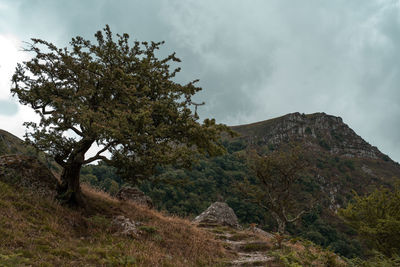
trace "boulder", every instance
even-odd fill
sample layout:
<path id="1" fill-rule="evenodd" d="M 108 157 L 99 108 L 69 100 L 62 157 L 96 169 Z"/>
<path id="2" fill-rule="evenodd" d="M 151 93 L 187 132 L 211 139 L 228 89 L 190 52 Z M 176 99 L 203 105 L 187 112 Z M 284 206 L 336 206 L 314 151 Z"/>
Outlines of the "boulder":
<path id="1" fill-rule="evenodd" d="M 274 238 L 274 235 L 261 229 L 257 227 L 251 227 L 247 230 L 250 230 L 255 233 L 258 234 L 262 235 L 270 239 Z"/>
<path id="2" fill-rule="evenodd" d="M 226 203 L 222 202 L 215 202 L 209 206 L 205 211 L 196 217 L 193 221 L 194 223 L 206 225 L 208 224 L 215 225 L 213 224 L 219 225 L 223 225 L 230 226 L 236 228 L 240 227 L 237 217 L 232 209 Z"/>
<path id="3" fill-rule="evenodd" d="M 41 162 L 37 158 L 23 155 L 4 155 L 0 157 L 0 181 L 26 188 L 45 196 L 54 197 L 57 192 L 56 190 L 59 183 L 57 179 L 49 169 Z"/>
<path id="4" fill-rule="evenodd" d="M 136 228 L 137 224 L 135 222 L 128 218 L 122 215 L 119 215 L 114 218 L 112 222 L 112 227 L 115 231 L 116 236 L 117 235 L 121 235 L 125 236 L 136 237 L 140 234 L 140 231 Z"/>
<path id="5" fill-rule="evenodd" d="M 116 197 L 121 200 L 126 201 L 132 201 L 132 202 L 152 208 L 153 207 L 153 203 L 151 198 L 147 196 L 139 189 L 135 187 L 123 187 L 117 192 Z"/>

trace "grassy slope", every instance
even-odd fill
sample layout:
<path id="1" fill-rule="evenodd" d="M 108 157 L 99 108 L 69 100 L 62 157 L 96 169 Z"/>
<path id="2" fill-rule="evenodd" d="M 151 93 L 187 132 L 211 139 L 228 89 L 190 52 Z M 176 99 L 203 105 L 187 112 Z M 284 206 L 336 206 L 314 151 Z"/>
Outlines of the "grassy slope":
<path id="1" fill-rule="evenodd" d="M 89 210 L 84 213 L 63 207 L 51 200 L 9 185 L 0 181 L 0 266 L 139 266 L 219 266 L 218 260 L 227 256 L 225 251 L 212 235 L 191 225 L 189 221 L 174 217 L 168 217 L 158 212 L 129 203 L 123 203 L 116 200 L 103 193 L 97 192 L 89 188 L 83 188 L 87 197 Z M 142 230 L 144 234 L 137 238 L 117 236 L 113 233 L 110 226 L 112 217 L 121 214 L 143 224 Z"/>

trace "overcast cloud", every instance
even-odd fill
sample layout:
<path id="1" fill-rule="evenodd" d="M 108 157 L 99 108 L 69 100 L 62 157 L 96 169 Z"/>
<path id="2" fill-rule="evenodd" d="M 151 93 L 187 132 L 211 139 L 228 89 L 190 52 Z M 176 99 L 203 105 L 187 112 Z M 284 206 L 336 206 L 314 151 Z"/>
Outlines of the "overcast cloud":
<path id="1" fill-rule="evenodd" d="M 324 112 L 340 117 L 362 137 L 395 160 L 400 162 L 400 72 L 400 1 L 359 0 L 303 1 L 266 0 L 238 1 L 233 0 L 219 1 L 214 0 L 190 1 L 186 0 L 132 1 L 102 1 L 0 0 L 0 127 L 21 136 L 25 129 L 19 123 L 34 116 L 9 99 L 9 80 L 16 62 L 27 57 L 14 49 L 32 37 L 39 37 L 63 46 L 76 34 L 92 39 L 94 32 L 109 24 L 114 32 L 128 32 L 134 40 L 166 40 L 162 55 L 175 51 L 182 60 L 182 71 L 178 78 L 182 83 L 199 78 L 203 90 L 195 98 L 208 104 L 199 110 L 202 117 L 215 117 L 218 121 L 231 125 L 250 123 L 298 111 L 304 113 Z M 13 117 L 15 125 L 6 124 Z"/>

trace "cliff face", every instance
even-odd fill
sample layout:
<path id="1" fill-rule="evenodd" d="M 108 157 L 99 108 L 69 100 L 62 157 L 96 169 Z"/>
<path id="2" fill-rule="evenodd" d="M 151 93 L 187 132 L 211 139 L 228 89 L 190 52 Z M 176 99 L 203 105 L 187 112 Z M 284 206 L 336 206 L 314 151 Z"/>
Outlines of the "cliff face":
<path id="1" fill-rule="evenodd" d="M 375 188 L 382 186 L 392 186 L 400 180 L 400 165 L 371 145 L 354 132 L 341 118 L 321 113 L 308 114 L 293 113 L 270 120 L 245 125 L 235 126 L 231 128 L 241 135 L 231 142 L 238 141 L 244 143 L 246 147 L 266 153 L 279 148 L 281 144 L 292 142 L 300 143 L 311 156 L 314 167 L 309 174 L 310 183 L 317 188 L 312 194 L 321 197 L 324 206 L 334 213 L 352 197 L 352 189 L 361 194 L 370 192 Z"/>
<path id="2" fill-rule="evenodd" d="M 376 147 L 372 146 L 355 133 L 340 117 L 331 116 L 324 113 L 316 113 L 307 115 L 298 113 L 292 113 L 281 117 L 256 123 L 231 127 L 233 130 L 241 134 L 240 138 L 246 140 L 246 142 L 254 146 L 275 146 L 287 141 L 304 141 L 310 149 L 326 151 L 333 155 L 343 156 L 353 158 L 351 157 L 378 159 L 378 158 L 388 160 L 389 158 L 378 150 Z"/>

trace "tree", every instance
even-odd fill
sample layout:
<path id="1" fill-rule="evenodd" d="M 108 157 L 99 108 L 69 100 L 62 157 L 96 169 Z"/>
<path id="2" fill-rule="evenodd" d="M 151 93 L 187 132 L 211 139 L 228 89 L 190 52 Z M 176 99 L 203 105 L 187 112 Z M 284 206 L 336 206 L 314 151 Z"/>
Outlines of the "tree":
<path id="1" fill-rule="evenodd" d="M 393 191 L 383 188 L 377 189 L 370 194 L 363 197 L 360 196 L 355 193 L 353 201 L 344 209 L 339 210 L 339 215 L 351 226 L 359 233 L 361 238 L 365 240 L 370 247 L 379 251 L 387 256 L 400 255 L 400 188 L 398 187 Z"/>
<path id="2" fill-rule="evenodd" d="M 170 65 L 181 61 L 173 54 L 160 60 L 154 55 L 164 42 L 134 42 L 130 46 L 128 34 L 117 35 L 116 41 L 108 25 L 104 29 L 95 33 L 95 43 L 78 36 L 71 40 L 69 48 L 59 48 L 49 42 L 39 39 L 33 39 L 26 51 L 33 52 L 35 56 L 30 60 L 18 65 L 12 79 L 12 94 L 18 96 L 20 103 L 31 106 L 40 116 L 40 123 L 28 122 L 24 123 L 30 131 L 26 136 L 27 140 L 38 148 L 50 154 L 63 169 L 58 197 L 66 203 L 77 205 L 84 205 L 79 183 L 79 174 L 82 165 L 101 160 L 112 166 L 116 166 L 125 177 L 133 180 L 144 179 L 150 175 L 157 164 L 175 164 L 189 167 L 196 152 L 212 155 L 222 154 L 224 150 L 219 141 L 220 133 L 229 130 L 225 125 L 217 124 L 214 119 L 205 119 L 203 123 L 198 123 L 199 117 L 191 112 L 192 96 L 202 89 L 195 86 L 196 80 L 183 85 L 172 80 L 181 68 L 170 70 Z M 99 147 L 98 153 L 89 158 L 84 156 L 94 143 Z M 105 157 L 106 152 L 110 153 L 112 157 Z"/>
<path id="3" fill-rule="evenodd" d="M 298 212 L 294 217 L 289 215 L 299 209 L 295 204 L 294 194 L 293 190 L 296 184 L 304 172 L 310 166 L 304 155 L 304 154 L 299 146 L 292 148 L 283 148 L 270 153 L 266 155 L 260 155 L 253 153 L 250 167 L 256 179 L 256 183 L 252 183 L 247 179 L 242 183 L 238 187 L 244 195 L 248 197 L 250 201 L 255 203 L 262 208 L 270 212 L 272 216 L 278 225 L 278 233 L 284 234 L 287 223 L 291 223 L 300 219 L 307 210 L 303 209 Z"/>

